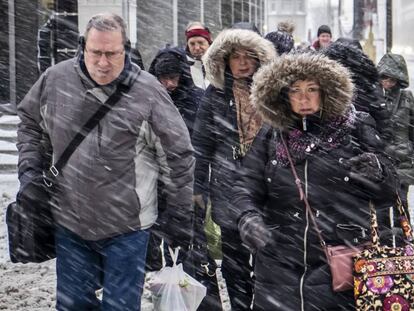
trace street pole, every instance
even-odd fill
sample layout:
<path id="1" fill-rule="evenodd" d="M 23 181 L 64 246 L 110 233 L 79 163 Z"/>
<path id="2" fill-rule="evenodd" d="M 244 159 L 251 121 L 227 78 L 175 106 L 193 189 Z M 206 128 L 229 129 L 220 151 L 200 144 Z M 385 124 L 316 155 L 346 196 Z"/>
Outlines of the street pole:
<path id="1" fill-rule="evenodd" d="M 393 29 L 392 9 L 392 0 L 387 0 L 386 3 L 386 49 L 387 53 L 391 52 L 393 43 L 393 33 L 392 35 Z"/>
<path id="2" fill-rule="evenodd" d="M 353 38 L 358 40 L 362 40 L 363 38 L 362 31 L 363 33 L 363 1 L 358 0 L 354 0 L 354 17 L 353 34 Z"/>
<path id="3" fill-rule="evenodd" d="M 172 7 L 173 15 L 173 45 L 176 46 L 178 45 L 178 2 L 177 0 L 173 0 L 173 9 Z"/>
<path id="4" fill-rule="evenodd" d="M 10 98 L 10 102 L 12 105 L 16 105 L 16 66 L 15 43 L 15 11 L 14 0 L 9 0 L 8 4 L 9 10 L 8 9 L 9 15 L 9 69 L 10 73 L 9 80 Z"/>

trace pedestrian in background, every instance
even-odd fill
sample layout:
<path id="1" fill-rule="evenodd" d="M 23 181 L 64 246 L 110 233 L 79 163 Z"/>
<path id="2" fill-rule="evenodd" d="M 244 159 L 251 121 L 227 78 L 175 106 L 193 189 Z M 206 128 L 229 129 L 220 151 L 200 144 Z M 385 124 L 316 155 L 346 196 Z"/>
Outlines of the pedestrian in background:
<path id="1" fill-rule="evenodd" d="M 191 76 L 195 85 L 200 88 L 204 90 L 208 87 L 209 83 L 205 75 L 205 71 L 201 59 L 211 44 L 212 42 L 212 37 L 210 31 L 206 26 L 199 22 L 190 22 L 187 26 L 185 33 L 186 39 L 186 48 L 185 50 L 190 67 Z"/>
<path id="2" fill-rule="evenodd" d="M 207 78 L 211 83 L 202 100 L 195 122 L 193 136 L 193 145 L 196 151 L 196 164 L 194 194 L 194 201 L 200 205 L 205 204 L 202 195 L 208 191 L 210 195 L 212 207 L 212 219 L 221 227 L 222 249 L 223 256 L 222 267 L 222 272 L 226 282 L 233 310 L 248 310 L 251 304 L 253 284 L 251 277 L 250 251 L 242 245 L 236 226 L 231 222 L 233 209 L 237 209 L 237 205 L 232 205 L 230 201 L 235 175 L 242 165 L 244 156 L 248 153 L 251 145 L 262 124 L 262 120 L 250 100 L 250 87 L 252 76 L 260 66 L 267 63 L 277 57 L 272 43 L 253 31 L 244 29 L 229 29 L 221 32 L 212 44 L 203 57 Z"/>
<path id="3" fill-rule="evenodd" d="M 381 106 L 383 102 L 383 97 L 381 93 L 381 89 L 378 72 L 375 64 L 363 51 L 357 41 L 340 37 L 325 49 L 324 49 L 322 53 L 331 59 L 338 62 L 349 70 L 354 87 L 353 104 L 358 111 L 368 112 L 373 117 L 377 124 L 379 130 L 380 125 L 386 117 Z"/>
<path id="4" fill-rule="evenodd" d="M 410 185 L 414 185 L 414 100 L 412 92 L 406 88 L 409 86 L 409 79 L 407 67 L 405 60 L 402 55 L 391 53 L 387 53 L 381 59 L 377 66 L 384 98 L 381 108 L 387 116 L 378 127 L 381 134 L 386 143 L 385 152 L 396 161 L 396 165 L 401 184 L 401 197 L 406 206 L 407 202 L 407 196 Z"/>
<path id="5" fill-rule="evenodd" d="M 332 35 L 330 27 L 327 25 L 322 25 L 318 28 L 317 35 L 317 39 L 312 45 L 312 49 L 316 51 L 319 51 L 324 49 L 328 47 L 332 42 Z"/>
<path id="6" fill-rule="evenodd" d="M 370 216 L 369 201 L 379 202 L 392 201 L 395 195 L 395 178 L 384 157 L 379 153 L 381 142 L 374 128 L 375 124 L 368 113 L 355 111 L 352 106 L 353 87 L 348 71 L 338 63 L 319 54 L 285 54 L 270 64 L 261 68 L 254 77 L 251 98 L 265 123 L 244 160 L 243 166 L 234 185 L 232 204 L 237 207 L 236 222 L 243 242 L 256 252 L 255 273 L 254 310 L 354 310 L 353 291 L 333 292 L 331 274 L 320 240 L 305 208 L 304 202 L 298 190 L 297 180 L 292 171 L 288 154 L 290 153 L 304 192 L 326 243 L 334 245 L 349 245 L 362 244 L 370 239 Z M 379 223 L 383 223 L 384 213 L 379 212 Z"/>
<path id="7" fill-rule="evenodd" d="M 163 86 L 165 87 L 184 120 L 191 135 L 193 130 L 193 126 L 201 97 L 204 95 L 204 90 L 196 86 L 190 76 L 187 74 L 188 70 L 188 66 L 186 66 L 186 61 L 177 49 L 166 48 L 159 51 L 153 61 L 150 67 L 149 72 L 156 76 Z"/>
<path id="8" fill-rule="evenodd" d="M 144 271 L 149 229 L 157 220 L 157 179 L 164 178 L 167 196 L 167 209 L 170 214 L 168 225 L 170 234 L 168 241 L 172 245 L 188 245 L 192 210 L 191 202 L 194 162 L 193 151 L 186 126 L 163 86 L 151 75 L 142 70 L 131 62 L 129 41 L 126 34 L 126 25 L 122 18 L 112 12 L 94 15 L 88 23 L 76 57 L 62 62 L 46 70 L 18 106 L 18 115 L 21 120 L 18 129 L 18 143 L 19 157 L 18 170 L 21 187 L 42 172 L 42 137 L 48 135 L 53 152 L 53 160 L 59 158 L 74 136 L 100 107 L 106 103 L 109 97 L 122 88 L 121 98 L 89 133 L 67 161 L 67 165 L 57 175 L 55 180 L 56 188 L 52 200 L 54 217 L 56 224 L 56 264 L 57 286 L 56 310 L 139 310 L 144 280 Z M 102 303 L 97 299 L 96 290 L 103 288 Z"/>
<path id="9" fill-rule="evenodd" d="M 279 55 L 286 53 L 288 53 L 294 49 L 294 44 L 293 32 L 296 26 L 291 22 L 280 22 L 277 27 L 277 30 L 270 32 L 265 35 L 265 39 L 269 40 L 274 44 L 275 48 Z"/>
<path id="10" fill-rule="evenodd" d="M 149 72 L 155 75 L 167 90 L 187 126 L 191 136 L 196 115 L 204 90 L 195 86 L 191 78 L 188 74 L 188 65 L 184 56 L 175 48 L 167 48 L 159 51 L 153 61 L 150 67 Z M 178 261 L 183 263 L 183 269 L 207 287 L 208 296 L 204 298 L 198 309 L 207 311 L 217 309 L 221 307 L 215 275 L 216 264 L 213 259 L 209 257 L 206 238 L 204 230 L 204 226 L 206 215 L 205 207 L 200 207 L 197 203 L 194 207 L 194 217 L 192 230 L 194 236 L 190 251 L 184 250 L 179 254 Z M 163 232 L 164 224 L 170 220 L 161 212 L 157 221 L 157 226 L 154 226 L 151 232 L 152 236 L 157 242 L 149 244 L 149 254 L 161 254 L 160 247 Z M 164 243 L 164 254 L 167 265 L 171 265 L 172 261 L 169 255 L 166 243 Z M 158 201 L 159 209 L 163 212 L 166 201 L 165 196 L 160 196 Z M 161 256 L 157 265 L 162 267 Z M 202 266 L 203 265 L 207 266 L 208 271 Z M 159 185 L 161 189 L 165 186 Z"/>

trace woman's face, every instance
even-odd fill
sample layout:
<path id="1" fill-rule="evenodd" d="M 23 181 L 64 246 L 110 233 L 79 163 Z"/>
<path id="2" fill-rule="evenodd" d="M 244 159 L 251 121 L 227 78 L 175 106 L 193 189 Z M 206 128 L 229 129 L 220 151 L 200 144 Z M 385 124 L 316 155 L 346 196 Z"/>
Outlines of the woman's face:
<path id="1" fill-rule="evenodd" d="M 321 99 L 320 92 L 320 87 L 318 83 L 314 81 L 310 80 L 298 80 L 291 85 L 288 91 L 288 95 L 292 110 L 297 114 L 303 116 L 314 114 L 320 110 Z"/>
<path id="2" fill-rule="evenodd" d="M 232 74 L 235 79 L 241 79 L 250 77 L 254 74 L 258 67 L 259 63 L 255 57 L 252 52 L 244 49 L 238 49 L 231 53 L 229 59 L 229 66 Z"/>

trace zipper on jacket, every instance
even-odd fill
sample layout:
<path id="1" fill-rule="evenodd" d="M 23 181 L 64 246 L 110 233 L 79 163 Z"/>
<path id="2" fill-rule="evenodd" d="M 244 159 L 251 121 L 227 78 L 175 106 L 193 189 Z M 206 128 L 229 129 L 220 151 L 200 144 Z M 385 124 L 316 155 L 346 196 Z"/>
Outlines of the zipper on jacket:
<path id="1" fill-rule="evenodd" d="M 305 214 L 306 224 L 305 228 L 303 244 L 304 248 L 303 262 L 304 264 L 304 270 L 300 280 L 300 293 L 301 307 L 301 311 L 304 311 L 305 309 L 304 294 L 303 289 L 304 291 L 304 279 L 306 275 L 307 271 L 307 239 L 309 227 L 309 216 L 308 211 L 307 213 L 305 208 Z M 309 161 L 305 160 L 305 167 L 304 171 L 305 183 L 305 196 L 308 197 L 308 178 L 307 174 L 308 168 L 308 162 Z"/>

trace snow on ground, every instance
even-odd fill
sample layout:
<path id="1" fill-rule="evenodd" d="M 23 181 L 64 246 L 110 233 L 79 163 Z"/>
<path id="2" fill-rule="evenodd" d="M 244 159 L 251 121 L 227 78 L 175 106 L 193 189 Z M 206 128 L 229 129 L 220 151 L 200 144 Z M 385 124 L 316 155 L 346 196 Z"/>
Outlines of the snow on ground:
<path id="1" fill-rule="evenodd" d="M 7 239 L 7 230 L 5 222 L 5 213 L 7 205 L 14 200 L 18 187 L 18 183 L 16 174 L 5 175 L 0 173 L 0 310 L 21 311 L 46 311 L 55 310 L 55 289 L 56 285 L 55 264 L 55 260 L 51 260 L 47 262 L 39 264 L 14 264 L 10 262 L 8 254 Z M 145 289 L 142 301 L 142 311 L 152 311 L 151 296 L 147 289 Z"/>

